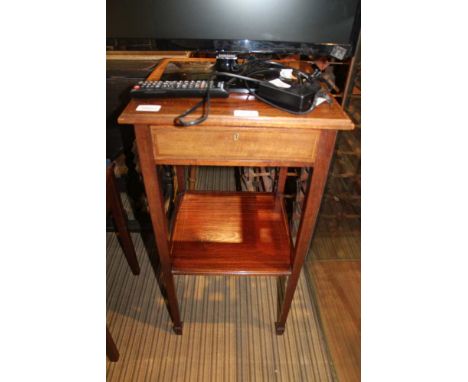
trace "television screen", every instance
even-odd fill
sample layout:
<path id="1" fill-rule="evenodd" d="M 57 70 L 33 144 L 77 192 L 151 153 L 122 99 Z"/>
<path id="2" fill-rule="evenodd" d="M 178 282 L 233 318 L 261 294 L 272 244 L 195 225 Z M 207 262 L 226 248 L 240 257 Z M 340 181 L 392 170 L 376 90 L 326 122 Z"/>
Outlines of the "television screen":
<path id="1" fill-rule="evenodd" d="M 234 42 L 237 47 L 254 50 L 258 47 L 279 47 L 317 45 L 341 45 L 347 48 L 352 47 L 356 26 L 360 21 L 360 0 L 355 0 L 181 0 L 107 0 L 107 38 L 146 38 L 179 42 L 181 48 L 200 49 L 212 46 L 224 51 L 225 42 Z M 255 42 L 265 43 L 259 45 Z M 294 44 L 281 44 L 289 42 Z"/>

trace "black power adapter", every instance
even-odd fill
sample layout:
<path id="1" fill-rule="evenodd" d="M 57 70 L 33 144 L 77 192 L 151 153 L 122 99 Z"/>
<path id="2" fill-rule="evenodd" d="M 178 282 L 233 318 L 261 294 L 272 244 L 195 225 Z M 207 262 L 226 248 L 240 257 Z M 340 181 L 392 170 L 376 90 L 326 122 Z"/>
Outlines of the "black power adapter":
<path id="1" fill-rule="evenodd" d="M 255 94 L 271 103 L 292 111 L 299 112 L 305 112 L 311 108 L 315 98 L 316 93 L 322 88 L 318 82 L 318 81 L 309 82 L 309 81 L 299 84 L 294 84 L 287 88 L 279 87 L 267 81 L 263 81 L 258 84 L 258 88 L 256 89 Z"/>

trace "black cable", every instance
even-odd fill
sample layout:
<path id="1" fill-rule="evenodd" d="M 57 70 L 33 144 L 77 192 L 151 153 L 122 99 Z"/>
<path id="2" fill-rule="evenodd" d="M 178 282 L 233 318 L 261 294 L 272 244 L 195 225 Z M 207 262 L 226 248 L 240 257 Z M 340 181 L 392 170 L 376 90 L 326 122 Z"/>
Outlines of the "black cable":
<path id="1" fill-rule="evenodd" d="M 257 72 L 259 70 L 264 70 L 268 69 L 270 71 L 277 72 L 279 68 L 286 68 L 283 64 L 272 61 L 269 61 L 256 58 L 253 58 L 238 66 L 236 72 L 241 75 L 250 76 L 253 72 Z M 231 84 L 237 78 L 232 78 L 231 80 L 227 81 L 226 85 Z M 272 66 L 277 67 L 272 69 Z"/>
<path id="2" fill-rule="evenodd" d="M 200 101 L 192 107 L 181 114 L 174 119 L 174 125 L 178 127 L 183 127 L 194 126 L 199 124 L 203 122 L 207 119 L 209 115 L 210 105 L 210 94 L 209 92 L 211 88 L 211 79 L 209 79 L 207 87 L 206 92 L 202 100 Z M 190 121 L 186 121 L 182 118 L 185 117 L 193 112 L 203 104 L 204 108 L 202 116 L 194 120 Z"/>
<path id="3" fill-rule="evenodd" d="M 214 72 L 208 83 L 208 84 L 204 98 L 192 107 L 181 114 L 174 119 L 174 125 L 180 127 L 194 126 L 203 122 L 208 118 L 210 109 L 210 96 L 211 82 L 215 79 L 217 75 L 229 77 L 233 79 L 242 79 L 250 95 L 252 95 L 257 99 L 269 105 L 278 109 L 292 114 L 301 115 L 311 112 L 315 107 L 315 101 L 306 111 L 296 111 L 284 108 L 258 95 L 249 87 L 248 82 L 261 83 L 267 82 L 264 80 L 260 80 L 249 76 L 261 73 L 277 71 L 280 69 L 291 69 L 301 84 L 301 77 L 310 83 L 315 79 L 310 75 L 294 68 L 287 67 L 279 63 L 273 61 L 253 60 L 237 67 L 238 71 L 245 75 L 236 74 L 228 72 Z M 204 108 L 202 116 L 192 121 L 185 121 L 183 118 L 195 111 L 199 106 L 204 106 Z M 262 68 L 258 68 L 258 66 L 265 66 Z M 271 66 L 275 66 L 277 68 L 271 68 Z M 232 79 L 227 82 L 230 83 Z M 249 67 L 252 69 L 249 71 Z"/>
<path id="4" fill-rule="evenodd" d="M 246 76 L 251 76 L 255 74 L 270 72 L 279 72 L 284 69 L 290 69 L 297 79 L 301 85 L 305 81 L 312 82 L 313 78 L 312 76 L 295 68 L 293 68 L 286 66 L 281 63 L 270 61 L 255 60 L 249 62 L 243 65 L 247 66 L 242 74 Z M 229 84 L 234 80 L 231 80 L 227 82 Z"/>
<path id="5" fill-rule="evenodd" d="M 214 72 L 208 81 L 208 85 L 203 99 L 189 109 L 185 111 L 178 116 L 174 118 L 174 125 L 178 127 L 185 127 L 194 126 L 200 124 L 206 120 L 209 116 L 210 104 L 210 95 L 211 81 L 218 75 L 223 75 L 238 78 L 255 82 L 263 82 L 260 80 L 254 79 L 252 78 L 234 74 L 227 72 Z M 190 121 L 185 121 L 183 118 L 192 113 L 201 106 L 204 106 L 204 110 L 202 116 L 194 120 Z"/>
<path id="6" fill-rule="evenodd" d="M 242 79 L 253 82 L 264 82 L 261 80 L 245 76 L 232 73 L 228 72 L 216 72 L 213 74 L 217 75 L 231 77 L 235 78 Z"/>
<path id="7" fill-rule="evenodd" d="M 252 76 L 262 73 L 278 73 L 278 70 L 274 68 L 262 68 L 264 69 L 259 69 L 245 73 L 245 77 L 253 78 Z M 228 88 L 230 84 L 237 79 L 239 78 L 237 77 L 231 79 L 225 83 Z M 264 80 L 259 80 L 262 81 Z"/>

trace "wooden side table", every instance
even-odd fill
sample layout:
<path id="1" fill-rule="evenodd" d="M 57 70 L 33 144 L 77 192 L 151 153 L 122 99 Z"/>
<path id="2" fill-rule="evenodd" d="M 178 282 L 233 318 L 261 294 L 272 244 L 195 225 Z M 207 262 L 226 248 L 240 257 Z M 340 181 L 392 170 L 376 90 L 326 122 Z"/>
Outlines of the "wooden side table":
<path id="1" fill-rule="evenodd" d="M 337 130 L 351 130 L 354 126 L 337 102 L 319 105 L 311 114 L 295 115 L 277 110 L 246 95 L 233 94 L 225 99 L 211 99 L 210 117 L 201 125 L 184 128 L 174 127 L 173 119 L 198 101 L 194 99 L 169 99 L 131 100 L 119 118 L 119 123 L 134 125 L 140 162 L 164 280 L 167 290 L 169 308 L 175 333 L 182 334 L 182 325 L 173 276 L 179 274 L 198 275 L 267 275 L 280 277 L 289 276 L 275 326 L 277 334 L 282 334 L 305 257 L 308 251 L 314 229 L 333 152 Z M 187 165 L 280 167 L 277 187 L 274 193 L 217 192 L 189 191 L 185 189 L 182 167 Z M 283 198 L 287 167 L 313 167 L 313 174 L 308 189 L 295 245 L 291 238 Z M 156 168 L 161 165 L 175 165 L 178 176 L 178 193 L 173 227 L 170 231 L 164 211 L 161 184 Z M 158 80 L 171 59 L 166 59 L 150 75 L 149 80 Z M 158 112 L 136 111 L 141 104 L 162 106 Z M 257 117 L 241 117 L 234 115 L 236 110 L 259 112 Z M 288 63 L 304 70 L 305 62 Z M 211 59 L 185 59 L 203 62 Z"/>

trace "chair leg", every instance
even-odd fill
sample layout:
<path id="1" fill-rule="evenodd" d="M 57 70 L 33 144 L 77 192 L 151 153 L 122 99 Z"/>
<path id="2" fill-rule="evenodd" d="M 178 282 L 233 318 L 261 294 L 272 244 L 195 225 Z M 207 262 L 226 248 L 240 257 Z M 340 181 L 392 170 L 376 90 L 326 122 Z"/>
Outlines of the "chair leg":
<path id="1" fill-rule="evenodd" d="M 119 358 L 119 353 L 107 326 L 106 327 L 106 354 L 110 361 L 113 362 L 117 362 Z"/>
<path id="2" fill-rule="evenodd" d="M 140 268 L 133 243 L 127 227 L 126 217 L 124 213 L 124 209 L 122 204 L 113 173 L 111 173 L 109 182 L 107 184 L 108 188 L 109 186 L 108 195 L 110 199 L 110 211 L 114 221 L 117 231 L 118 238 L 125 256 L 133 274 L 137 275 L 140 274 Z"/>

